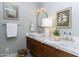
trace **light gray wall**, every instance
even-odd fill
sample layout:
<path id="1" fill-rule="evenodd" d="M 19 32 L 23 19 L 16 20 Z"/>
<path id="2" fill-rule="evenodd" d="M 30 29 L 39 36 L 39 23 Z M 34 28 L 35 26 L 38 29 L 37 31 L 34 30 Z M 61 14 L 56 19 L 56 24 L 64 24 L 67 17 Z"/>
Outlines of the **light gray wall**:
<path id="1" fill-rule="evenodd" d="M 19 49 L 22 48 L 26 48 L 26 34 L 29 30 L 29 25 L 31 22 L 35 24 L 36 24 L 36 13 L 35 12 L 37 7 L 37 3 L 32 2 L 34 3 L 30 2 L 24 3 L 26 2 L 18 3 L 12 3 L 18 6 L 19 8 L 19 20 L 18 21 L 10 20 L 3 19 L 3 3 L 0 2 L 0 55 L 2 53 L 6 53 L 5 49 L 6 51 L 6 48 L 9 48 L 9 53 L 11 53 L 15 52 Z M 19 24 L 18 28 L 19 26 L 18 30 L 18 34 L 17 38 L 6 39 L 5 32 L 5 25 L 1 25 L 6 23 L 9 22 L 12 23 L 10 22 L 15 23 L 19 23 Z"/>
<path id="2" fill-rule="evenodd" d="M 66 2 L 45 2 L 41 4 L 44 6 L 42 7 L 47 8 L 47 13 L 48 11 L 49 17 L 50 17 L 55 20 L 56 16 L 56 12 L 63 9 L 70 7 L 72 7 L 72 22 L 71 20 L 72 24 L 72 28 L 70 29 L 60 29 L 62 35 L 64 31 L 67 32 L 68 35 L 68 32 L 71 32 L 73 36 L 79 36 L 79 3 L 75 2 L 70 2 L 72 3 Z M 55 22 L 54 21 L 54 23 L 55 23 Z"/>

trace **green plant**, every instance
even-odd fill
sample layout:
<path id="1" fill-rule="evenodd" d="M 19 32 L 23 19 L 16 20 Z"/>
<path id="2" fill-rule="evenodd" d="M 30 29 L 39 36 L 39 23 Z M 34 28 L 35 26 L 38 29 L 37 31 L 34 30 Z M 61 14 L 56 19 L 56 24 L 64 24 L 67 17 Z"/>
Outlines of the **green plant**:
<path id="1" fill-rule="evenodd" d="M 60 36 L 59 30 L 56 29 L 53 33 L 55 36 Z"/>

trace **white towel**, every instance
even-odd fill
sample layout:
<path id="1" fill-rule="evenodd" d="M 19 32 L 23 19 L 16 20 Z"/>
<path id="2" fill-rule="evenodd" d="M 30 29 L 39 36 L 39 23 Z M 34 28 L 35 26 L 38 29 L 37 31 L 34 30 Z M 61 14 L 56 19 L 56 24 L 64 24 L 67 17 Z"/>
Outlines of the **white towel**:
<path id="1" fill-rule="evenodd" d="M 18 30 L 17 25 L 19 24 L 11 23 L 7 23 L 6 26 L 6 36 L 9 37 L 17 37 L 17 28 Z"/>

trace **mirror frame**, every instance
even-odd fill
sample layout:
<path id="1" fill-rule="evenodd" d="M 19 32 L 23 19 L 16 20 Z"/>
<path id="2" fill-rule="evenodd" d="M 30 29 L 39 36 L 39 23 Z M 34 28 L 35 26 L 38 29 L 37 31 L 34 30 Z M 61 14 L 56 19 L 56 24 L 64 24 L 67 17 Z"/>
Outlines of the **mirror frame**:
<path id="1" fill-rule="evenodd" d="M 48 18 L 48 13 L 46 11 L 42 10 L 41 12 L 37 13 L 36 19 L 37 21 L 37 24 L 40 28 L 41 26 L 42 21 L 41 23 L 39 22 L 38 21 L 39 20 L 43 20 L 38 18 L 41 18 L 39 16 L 43 14 L 45 14 L 43 18 Z"/>

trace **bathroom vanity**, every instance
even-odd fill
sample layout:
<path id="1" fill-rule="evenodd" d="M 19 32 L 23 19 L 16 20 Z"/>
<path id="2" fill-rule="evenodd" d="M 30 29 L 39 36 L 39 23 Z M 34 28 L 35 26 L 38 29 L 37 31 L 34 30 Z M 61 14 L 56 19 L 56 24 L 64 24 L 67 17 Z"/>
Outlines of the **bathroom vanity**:
<path id="1" fill-rule="evenodd" d="M 49 56 L 56 57 L 68 57 L 75 56 L 71 54 L 62 50 L 56 48 L 52 46 L 53 47 L 50 46 L 35 40 L 33 38 L 27 37 L 27 46 L 32 53 L 36 56 L 43 57 L 51 57 Z"/>
<path id="2" fill-rule="evenodd" d="M 68 46 L 66 46 L 62 44 L 61 45 L 62 41 L 54 41 L 53 39 L 45 37 L 36 37 L 27 35 L 29 36 L 26 37 L 27 41 L 27 47 L 30 51 L 30 52 L 36 56 L 41 57 L 74 57 L 79 56 L 78 51 L 74 52 L 76 51 Z M 68 44 L 70 44 L 69 42 Z M 72 43 L 71 44 L 72 46 Z"/>

